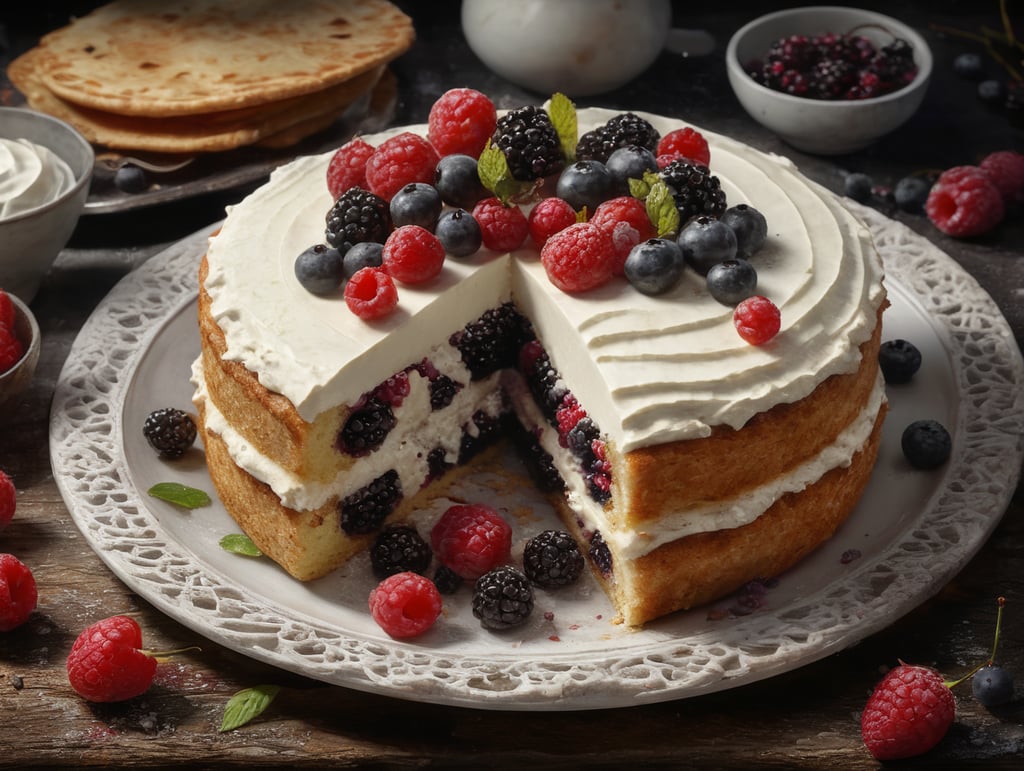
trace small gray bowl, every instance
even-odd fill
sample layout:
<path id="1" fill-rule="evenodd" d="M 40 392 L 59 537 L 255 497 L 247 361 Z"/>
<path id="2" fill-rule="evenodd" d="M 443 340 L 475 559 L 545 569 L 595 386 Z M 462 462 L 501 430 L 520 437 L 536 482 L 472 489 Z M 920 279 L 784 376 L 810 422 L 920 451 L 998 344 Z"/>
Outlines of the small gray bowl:
<path id="1" fill-rule="evenodd" d="M 807 6 L 770 13 L 747 23 L 732 36 L 726 49 L 726 68 L 731 87 L 742 105 L 752 117 L 794 147 L 809 153 L 823 155 L 843 154 L 862 149 L 906 122 L 923 102 L 932 71 L 933 57 L 926 41 L 911 27 L 891 17 L 868 10 L 837 6 Z M 918 74 L 910 84 L 894 92 L 871 99 L 829 101 L 796 96 L 772 90 L 756 82 L 746 71 L 747 64 L 764 56 L 775 41 L 791 35 L 818 35 L 829 32 L 840 34 L 855 30 L 879 46 L 891 42 L 893 35 L 907 40 L 913 48 Z"/>
<path id="2" fill-rule="evenodd" d="M 74 175 L 75 183 L 59 197 L 45 204 L 0 220 L 0 287 L 26 302 L 33 300 L 43 278 L 70 238 L 86 202 L 94 164 L 94 151 L 88 141 L 71 126 L 55 118 L 29 109 L 0 107 L 0 137 L 11 139 L 25 139 L 48 148 L 68 164 Z"/>
<path id="3" fill-rule="evenodd" d="M 14 333 L 24 346 L 25 351 L 21 358 L 7 371 L 0 373 L 0 421 L 16 403 L 18 398 L 30 386 L 39 359 L 41 343 L 41 333 L 37 322 L 27 304 L 14 295 L 9 293 L 15 309 Z"/>

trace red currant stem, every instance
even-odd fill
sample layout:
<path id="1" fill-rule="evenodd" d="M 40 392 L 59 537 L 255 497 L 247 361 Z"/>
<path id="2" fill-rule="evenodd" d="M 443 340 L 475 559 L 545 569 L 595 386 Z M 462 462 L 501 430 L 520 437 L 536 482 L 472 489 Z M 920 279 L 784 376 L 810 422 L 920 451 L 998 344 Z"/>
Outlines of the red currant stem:
<path id="1" fill-rule="evenodd" d="M 153 658 L 162 663 L 170 659 L 174 656 L 193 651 L 197 652 L 201 652 L 201 648 L 197 646 L 190 646 L 182 648 L 165 651 L 153 651 L 146 649 L 139 649 L 140 652 L 149 657 Z"/>
<path id="2" fill-rule="evenodd" d="M 979 664 L 962 677 L 954 681 L 947 681 L 944 683 L 947 687 L 952 688 L 970 678 L 986 666 L 991 666 L 995 660 L 1001 629 L 1002 616 L 1005 603 L 1005 597 L 1000 596 L 997 600 L 998 605 L 995 634 L 992 651 L 989 659 Z"/>

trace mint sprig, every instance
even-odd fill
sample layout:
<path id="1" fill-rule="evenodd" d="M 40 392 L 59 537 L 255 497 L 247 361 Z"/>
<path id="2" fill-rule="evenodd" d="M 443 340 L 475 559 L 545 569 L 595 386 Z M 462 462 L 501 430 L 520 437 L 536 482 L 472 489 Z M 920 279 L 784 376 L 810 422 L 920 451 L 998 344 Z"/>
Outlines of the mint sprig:
<path id="1" fill-rule="evenodd" d="M 642 179 L 628 179 L 630 194 L 634 197 L 644 201 L 647 213 L 656 230 L 659 237 L 665 237 L 678 231 L 680 224 L 680 216 L 670 189 L 656 173 L 648 171 L 644 175 Z"/>
<path id="2" fill-rule="evenodd" d="M 221 725 L 218 731 L 225 732 L 233 730 L 246 724 L 264 712 L 280 691 L 280 686 L 272 685 L 260 685 L 237 692 L 231 697 L 225 707 Z"/>
<path id="3" fill-rule="evenodd" d="M 262 556 L 262 552 L 245 534 L 228 534 L 220 539 L 219 544 L 222 549 L 228 552 L 245 556 L 256 557 Z"/>
<path id="4" fill-rule="evenodd" d="M 512 175 L 505 155 L 493 142 L 489 142 L 478 159 L 478 175 L 483 186 L 507 206 L 522 198 L 526 198 L 533 193 L 536 187 L 535 183 L 516 180 Z"/>
<path id="5" fill-rule="evenodd" d="M 201 490 L 177 483 L 170 482 L 156 483 L 147 491 L 150 496 L 189 509 L 210 505 L 211 500 L 208 494 Z"/>
<path id="6" fill-rule="evenodd" d="M 574 162 L 578 138 L 578 122 L 575 104 L 565 95 L 561 93 L 554 93 L 549 101 L 547 111 L 553 126 L 559 138 L 561 148 L 567 164 Z"/>

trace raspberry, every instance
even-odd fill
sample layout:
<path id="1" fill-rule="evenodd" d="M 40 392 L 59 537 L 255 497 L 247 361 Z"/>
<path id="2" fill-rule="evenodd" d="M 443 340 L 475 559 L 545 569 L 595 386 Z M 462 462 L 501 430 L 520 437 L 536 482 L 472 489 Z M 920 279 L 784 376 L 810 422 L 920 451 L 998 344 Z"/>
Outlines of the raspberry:
<path id="1" fill-rule="evenodd" d="M 359 137 L 353 139 L 336 150 L 329 163 L 326 173 L 326 179 L 327 187 L 333 199 L 337 200 L 345 191 L 353 187 L 367 188 L 366 173 L 366 165 L 369 158 L 374 153 L 374 147 Z"/>
<path id="2" fill-rule="evenodd" d="M 656 153 L 657 157 L 672 155 L 673 159 L 681 157 L 695 163 L 706 166 L 710 165 L 710 152 L 708 143 L 701 133 L 690 127 L 683 128 L 674 130 L 662 137 L 658 144 Z"/>
<path id="3" fill-rule="evenodd" d="M 538 202 L 531 211 L 528 219 L 529 231 L 531 237 L 538 248 L 542 247 L 547 240 L 556 233 L 576 223 L 577 219 L 576 214 L 571 205 L 562 199 L 555 197 L 549 197 Z"/>
<path id="4" fill-rule="evenodd" d="M 481 504 L 457 504 L 449 507 L 435 525 L 431 533 L 431 544 L 439 560 L 465 579 L 475 580 L 488 571 L 508 561 L 511 550 L 512 528 L 494 508 Z"/>
<path id="5" fill-rule="evenodd" d="M 941 740 L 954 720 L 955 712 L 955 701 L 951 691 L 935 671 L 924 667 L 902 664 L 889 672 L 876 687 L 862 712 L 861 721 L 862 738 L 869 751 L 877 760 L 888 760 L 912 757 L 928 751 Z"/>
<path id="6" fill-rule="evenodd" d="M 345 301 L 350 310 L 361 319 L 372 320 L 385 316 L 395 308 L 398 302 L 397 290 L 391 277 L 380 268 L 366 267 L 357 271 L 346 283 L 344 294 Z"/>
<path id="7" fill-rule="evenodd" d="M 517 626 L 526 621 L 532 611 L 534 603 L 533 591 L 528 578 L 518 569 L 512 566 L 500 566 L 481 576 L 475 583 L 472 604 L 473 615 L 478 618 L 485 628 L 499 631 Z"/>
<path id="8" fill-rule="evenodd" d="M 67 660 L 68 678 L 74 690 L 86 699 L 93 702 L 117 702 L 136 697 L 147 691 L 157 669 L 157 660 L 140 649 L 142 644 L 142 631 L 135 620 L 126 616 L 113 616 L 94 623 L 81 633 L 73 645 Z"/>
<path id="9" fill-rule="evenodd" d="M 12 300 L 9 294 L 0 288 L 0 327 L 5 327 L 9 330 L 13 330 L 15 323 L 15 308 Z"/>
<path id="10" fill-rule="evenodd" d="M 386 201 L 390 201 L 394 194 L 407 184 L 414 182 L 433 183 L 436 167 L 439 161 L 438 153 L 426 139 L 410 132 L 403 132 L 382 142 L 368 159 L 366 165 L 366 177 L 369 190 Z"/>
<path id="11" fill-rule="evenodd" d="M 435 235 L 419 225 L 407 225 L 398 228 L 390 235 L 384 245 L 382 256 L 382 268 L 391 277 L 405 284 L 416 284 L 429 281 L 441 273 L 445 257 L 445 250 Z"/>
<path id="12" fill-rule="evenodd" d="M 617 260 L 613 270 L 613 275 L 623 275 L 626 258 L 634 246 L 657 236 L 657 231 L 651 221 L 643 201 L 629 196 L 624 196 L 611 199 L 599 205 L 589 221 L 612 237 Z"/>
<path id="13" fill-rule="evenodd" d="M 16 490 L 12 480 L 3 470 L 0 470 L 0 532 L 13 520 L 16 509 Z"/>
<path id="14" fill-rule="evenodd" d="M 979 165 L 1002 195 L 1005 203 L 1010 204 L 1024 200 L 1024 154 L 1012 151 L 998 151 L 990 154 L 983 159 Z"/>
<path id="15" fill-rule="evenodd" d="M 541 260 L 549 278 L 555 286 L 567 293 L 582 292 L 595 288 L 607 282 L 612 276 L 618 261 L 615 245 L 611 237 L 592 223 L 576 223 L 549 238 L 541 250 Z"/>
<path id="16" fill-rule="evenodd" d="M 10 631 L 24 623 L 36 607 L 37 601 L 37 591 L 34 577 L 30 569 L 14 556 L 9 554 L 0 554 L 0 632 Z"/>
<path id="17" fill-rule="evenodd" d="M 4 373 L 10 369 L 21 359 L 24 354 L 24 346 L 14 333 L 12 328 L 0 326 L 0 373 Z"/>
<path id="18" fill-rule="evenodd" d="M 960 166 L 949 169 L 941 174 L 932 187 L 925 204 L 925 210 L 929 218 L 938 229 L 952 237 L 968 237 L 980 235 L 990 230 L 1002 220 L 1005 210 L 1002 196 L 999 190 L 980 167 Z"/>
<path id="19" fill-rule="evenodd" d="M 189 414 L 179 409 L 169 407 L 156 410 L 148 415 L 143 424 L 143 433 L 148 442 L 163 457 L 172 459 L 181 457 L 193 444 L 197 435 L 196 423 Z"/>
<path id="20" fill-rule="evenodd" d="M 479 156 L 496 129 L 497 117 L 495 106 L 487 96 L 471 88 L 455 88 L 446 92 L 431 107 L 428 119 L 428 139 L 440 156 L 459 154 L 469 155 L 475 158 Z"/>
<path id="21" fill-rule="evenodd" d="M 413 527 L 408 525 L 399 525 L 383 530 L 376 538 L 369 552 L 372 570 L 377 577 L 382 579 L 400 572 L 411 572 L 423 574 L 429 566 L 432 556 L 430 547 Z"/>
<path id="22" fill-rule="evenodd" d="M 483 245 L 487 248 L 496 251 L 509 251 L 519 248 L 525 241 L 529 233 L 529 222 L 518 205 L 505 206 L 496 196 L 480 200 L 473 208 L 472 215 L 480 227 Z"/>
<path id="23" fill-rule="evenodd" d="M 565 393 L 561 407 L 556 411 L 555 418 L 557 426 L 560 446 L 568 447 L 568 436 L 580 421 L 587 416 L 586 412 L 571 393 Z"/>
<path id="24" fill-rule="evenodd" d="M 386 578 L 371 591 L 368 602 L 371 615 L 382 629 L 393 638 L 411 638 L 422 634 L 433 626 L 442 611 L 442 597 L 431 579 L 410 571 L 404 571 Z"/>
<path id="25" fill-rule="evenodd" d="M 740 336 L 751 345 L 761 345 L 769 341 L 779 332 L 781 324 L 780 310 L 768 299 L 759 295 L 755 295 L 744 300 L 737 305 L 734 311 L 734 324 Z"/>

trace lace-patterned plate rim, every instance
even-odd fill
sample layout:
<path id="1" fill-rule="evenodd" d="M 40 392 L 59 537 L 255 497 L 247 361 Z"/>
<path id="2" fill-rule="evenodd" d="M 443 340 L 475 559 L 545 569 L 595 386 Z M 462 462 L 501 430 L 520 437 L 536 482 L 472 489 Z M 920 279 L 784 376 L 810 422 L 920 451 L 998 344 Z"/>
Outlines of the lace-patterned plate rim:
<path id="1" fill-rule="evenodd" d="M 704 624 L 705 609 L 669 617 L 638 633 L 596 635 L 576 645 L 534 647 L 504 637 L 468 632 L 463 643 L 398 643 L 352 623 L 350 616 L 324 617 L 323 603 L 297 608 L 224 571 L 200 542 L 168 529 L 142 484 L 147 474 L 138 455 L 124 452 L 131 428 L 123 418 L 140 372 L 153 365 L 147 357 L 187 359 L 199 341 L 179 341 L 170 328 L 189 325 L 195 296 L 197 264 L 210 229 L 199 232 L 157 255 L 120 282 L 83 326 L 58 381 L 51 417 L 50 446 L 54 474 L 71 515 L 91 547 L 117 577 L 161 611 L 217 643 L 272 665 L 333 684 L 417 701 L 504 710 L 595 709 L 676 699 L 731 688 L 786 672 L 840 650 L 881 629 L 933 595 L 975 554 L 999 522 L 1017 482 L 1024 434 L 1024 365 L 1011 331 L 991 298 L 955 262 L 923 237 L 869 209 L 855 207 L 871 229 L 886 266 L 892 300 L 911 325 L 928 327 L 938 341 L 944 412 L 955 438 L 954 457 L 941 475 L 915 492 L 919 503 L 903 522 L 870 525 L 877 531 L 869 551 L 835 578 L 835 555 L 816 554 L 796 569 L 811 577 L 806 593 L 795 580 L 784 600 L 748 614 Z M 850 519 L 870 516 L 891 491 L 883 476 L 867 504 Z M 206 470 L 200 461 L 187 472 L 201 479 Z M 815 574 L 824 569 L 833 579 L 815 584 Z M 833 553 L 851 542 L 836 535 Z M 900 409 L 898 395 L 890 397 L 892 413 Z"/>

